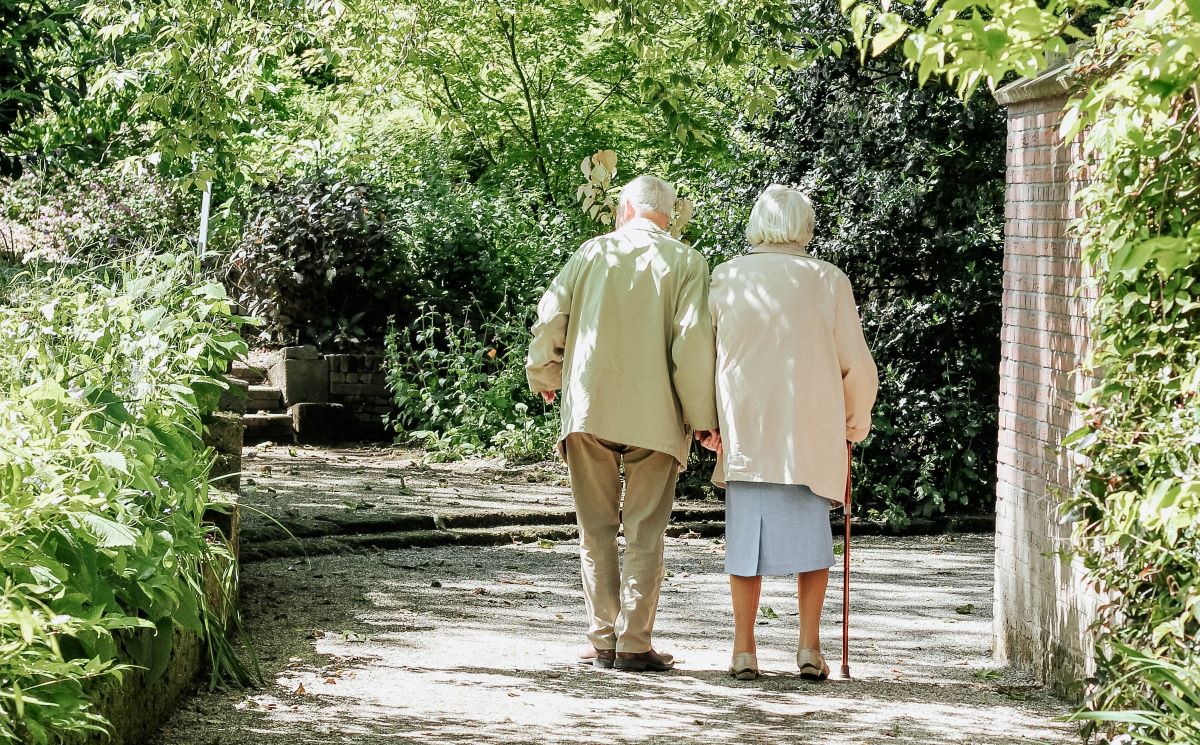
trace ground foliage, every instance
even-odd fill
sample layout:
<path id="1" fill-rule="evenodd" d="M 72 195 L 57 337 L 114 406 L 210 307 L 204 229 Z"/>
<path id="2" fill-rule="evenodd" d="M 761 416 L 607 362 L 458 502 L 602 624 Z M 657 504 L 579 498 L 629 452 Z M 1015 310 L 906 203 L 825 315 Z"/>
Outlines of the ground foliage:
<path id="1" fill-rule="evenodd" d="M 217 674 L 244 673 L 221 644 L 225 624 L 205 593 L 205 574 L 230 556 L 201 519 L 214 504 L 207 482 L 212 453 L 201 443 L 202 415 L 215 409 L 227 362 L 245 351 L 222 286 L 201 280 L 196 258 L 144 257 L 86 272 L 27 273 L 11 279 L 0 316 L 0 577 L 0 742 L 47 743 L 69 733 L 100 729 L 105 724 L 91 708 L 90 696 L 98 679 L 117 677 L 133 663 L 159 676 L 168 662 L 176 628 L 208 636 Z M 222 593 L 229 593 L 231 576 L 225 573 Z"/>
<path id="2" fill-rule="evenodd" d="M 455 459 L 470 455 L 500 454 L 514 463 L 542 461 L 552 449 L 559 432 L 558 412 L 529 391 L 523 370 L 532 312 L 494 315 L 475 322 L 472 313 L 453 313 L 428 310 L 404 330 L 393 328 L 387 336 L 385 354 L 388 386 L 394 393 L 397 409 L 391 423 L 402 442 L 423 446 L 436 460 Z"/>
<path id="3" fill-rule="evenodd" d="M 1085 15 L 1097 20 L 1094 40 L 1073 61 L 1078 84 L 1068 104 L 1062 134 L 1069 141 L 1082 137 L 1082 161 L 1089 183 L 1078 199 L 1083 214 L 1074 227 L 1093 283 L 1092 345 L 1086 371 L 1095 382 L 1079 402 L 1086 423 L 1064 443 L 1081 455 L 1079 488 L 1066 499 L 1064 519 L 1075 525 L 1075 548 L 1102 599 L 1095 625 L 1098 674 L 1080 717 L 1100 723 L 1099 736 L 1120 733 L 1144 743 L 1195 743 L 1200 737 L 1196 692 L 1200 687 L 1200 568 L 1197 551 L 1200 514 L 1200 230 L 1196 164 L 1200 154 L 1200 4 L 1178 0 L 1149 0 L 1111 9 L 1084 1 L 1038 4 L 1025 0 L 986 0 L 976 3 L 930 3 L 931 21 L 912 24 L 881 7 L 860 3 L 850 13 L 857 34 L 876 51 L 904 39 L 904 53 L 922 77 L 944 73 L 966 93 L 985 81 L 993 85 L 1011 70 L 1030 75 L 1045 67 L 1047 53 L 1067 52 L 1067 39 L 1083 35 L 1071 24 Z"/>
<path id="4" fill-rule="evenodd" d="M 810 252 L 839 266 L 852 279 L 869 345 L 879 365 L 881 384 L 870 437 L 861 447 L 856 475 L 858 505 L 895 525 L 948 512 L 989 510 L 993 500 L 999 348 L 1005 122 L 995 102 L 979 98 L 964 104 L 946 84 L 931 83 L 921 88 L 897 51 L 861 62 L 853 55 L 823 57 L 781 79 L 778 87 L 785 92 L 768 128 L 761 135 L 771 148 L 773 179 L 801 185 L 812 197 L 817 211 L 817 228 Z M 814 30 L 809 43 L 834 45 L 849 32 L 835 1 L 807 4 L 805 24 Z"/>

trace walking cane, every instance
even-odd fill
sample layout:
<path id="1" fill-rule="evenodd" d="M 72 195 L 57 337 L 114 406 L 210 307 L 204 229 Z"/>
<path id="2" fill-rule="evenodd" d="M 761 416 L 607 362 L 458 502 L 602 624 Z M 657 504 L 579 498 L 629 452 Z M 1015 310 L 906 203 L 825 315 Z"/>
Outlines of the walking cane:
<path id="1" fill-rule="evenodd" d="M 852 466 L 852 443 L 847 442 L 847 460 L 848 464 L 844 511 L 844 540 L 843 549 L 844 561 L 843 584 L 842 629 L 842 647 L 841 666 L 839 678 L 844 679 L 851 679 L 848 657 L 849 643 L 850 558 L 850 539 L 851 525 L 850 521 Z"/>

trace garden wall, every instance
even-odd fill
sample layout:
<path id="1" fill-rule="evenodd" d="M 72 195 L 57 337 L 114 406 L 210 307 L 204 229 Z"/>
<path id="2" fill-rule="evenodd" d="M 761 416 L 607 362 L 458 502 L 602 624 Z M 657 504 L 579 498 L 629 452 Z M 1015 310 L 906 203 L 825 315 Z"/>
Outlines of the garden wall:
<path id="1" fill-rule="evenodd" d="M 1071 490 L 1075 471 L 1061 441 L 1082 422 L 1074 402 L 1089 382 L 1077 372 L 1085 355 L 1089 336 L 1083 271 L 1078 244 L 1067 236 L 1067 227 L 1074 214 L 1073 196 L 1083 183 L 1070 171 L 1078 151 L 1060 140 L 1058 129 L 1068 94 L 1059 69 L 1035 79 L 1020 81 L 998 91 L 996 98 L 1008 111 L 1008 140 L 1002 344 L 998 443 L 994 645 L 997 658 L 1029 671 L 1061 692 L 1079 696 L 1078 683 L 1092 667 L 1087 627 L 1094 614 L 1094 599 L 1082 583 L 1082 566 L 1062 553 L 1070 547 L 1070 526 L 1060 524 L 1060 496 Z"/>

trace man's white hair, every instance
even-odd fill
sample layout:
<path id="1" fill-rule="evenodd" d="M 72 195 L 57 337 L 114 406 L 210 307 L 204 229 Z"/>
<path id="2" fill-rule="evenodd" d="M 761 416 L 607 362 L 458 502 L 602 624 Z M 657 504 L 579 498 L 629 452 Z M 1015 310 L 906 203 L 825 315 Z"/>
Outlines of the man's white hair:
<path id="1" fill-rule="evenodd" d="M 648 175 L 640 175 L 627 183 L 621 190 L 619 198 L 619 210 L 623 212 L 625 203 L 631 205 L 636 214 L 657 213 L 670 218 L 676 199 L 676 193 L 674 187 L 668 183 L 656 177 Z"/>
<path id="2" fill-rule="evenodd" d="M 815 222 L 815 211 L 808 197 L 798 189 L 774 183 L 760 195 L 752 209 L 746 229 L 746 238 L 750 244 L 756 246 L 776 244 L 788 244 L 807 245 L 813 237 Z"/>

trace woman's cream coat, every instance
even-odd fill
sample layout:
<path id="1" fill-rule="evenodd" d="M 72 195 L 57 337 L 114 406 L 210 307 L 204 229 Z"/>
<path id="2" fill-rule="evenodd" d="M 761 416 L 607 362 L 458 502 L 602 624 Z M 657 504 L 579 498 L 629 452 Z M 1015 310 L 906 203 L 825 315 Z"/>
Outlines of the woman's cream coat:
<path id="1" fill-rule="evenodd" d="M 865 342 L 849 279 L 833 264 L 810 257 L 798 246 L 764 246 L 719 266 L 713 273 L 709 302 L 716 334 L 718 414 L 724 450 L 712 481 L 722 485 L 726 480 L 806 485 L 815 493 L 837 504 L 843 503 L 847 476 L 846 442 L 859 442 L 867 436 L 878 383 L 877 369 Z"/>

